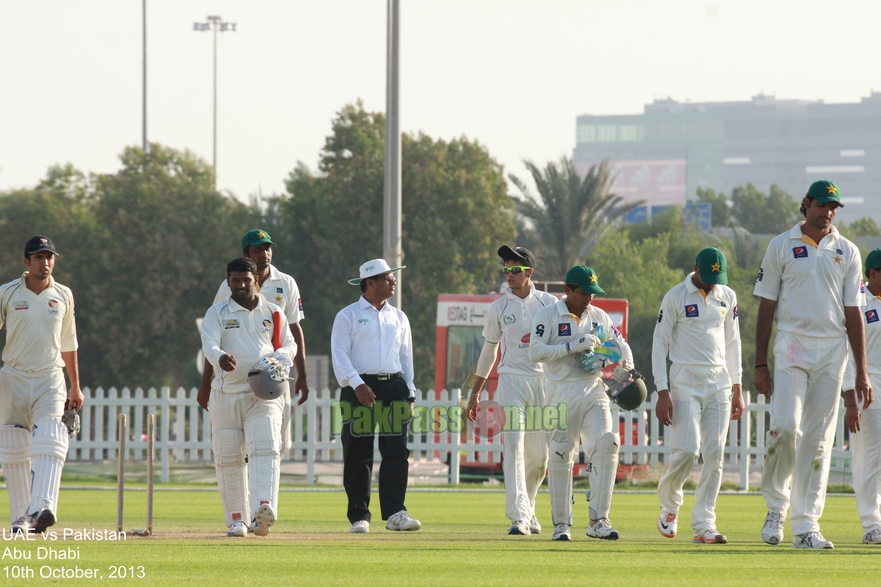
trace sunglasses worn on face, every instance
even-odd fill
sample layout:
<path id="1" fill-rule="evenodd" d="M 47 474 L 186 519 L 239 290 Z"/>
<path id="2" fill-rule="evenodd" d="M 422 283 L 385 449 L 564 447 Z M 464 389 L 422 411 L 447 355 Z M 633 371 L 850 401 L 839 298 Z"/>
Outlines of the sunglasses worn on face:
<path id="1" fill-rule="evenodd" d="M 387 274 L 383 275 L 375 276 L 371 279 L 378 280 L 385 280 L 389 282 L 393 282 L 397 280 L 396 279 L 393 274 Z"/>
<path id="2" fill-rule="evenodd" d="M 518 275 L 518 274 L 532 268 L 525 266 L 512 266 L 508 267 L 504 267 L 502 270 L 503 274 L 507 275 L 510 274 Z"/>

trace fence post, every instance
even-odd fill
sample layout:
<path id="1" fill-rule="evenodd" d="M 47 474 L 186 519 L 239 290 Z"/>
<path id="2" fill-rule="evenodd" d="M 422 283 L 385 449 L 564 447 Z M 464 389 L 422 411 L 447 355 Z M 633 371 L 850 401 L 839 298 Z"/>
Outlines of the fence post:
<path id="1" fill-rule="evenodd" d="M 317 432 L 316 403 L 315 393 L 322 393 L 328 390 L 316 390 L 309 394 L 305 404 L 307 420 L 306 441 L 306 455 L 307 467 L 306 482 L 310 485 L 315 485 L 315 454 L 317 441 L 319 440 Z M 292 414 L 297 413 L 292 408 Z"/>
<path id="2" fill-rule="evenodd" d="M 744 402 L 744 412 L 738 423 L 739 431 L 739 450 L 740 460 L 739 464 L 740 470 L 740 490 L 749 490 L 750 459 L 751 429 L 750 408 L 751 408 L 749 391 L 742 394 Z"/>
<path id="3" fill-rule="evenodd" d="M 169 460 L 170 456 L 169 437 L 169 432 L 170 420 L 169 416 L 170 408 L 170 388 L 166 386 L 162 386 L 160 391 L 161 397 L 160 440 L 161 478 L 163 483 L 168 483 L 170 479 L 170 465 Z"/>

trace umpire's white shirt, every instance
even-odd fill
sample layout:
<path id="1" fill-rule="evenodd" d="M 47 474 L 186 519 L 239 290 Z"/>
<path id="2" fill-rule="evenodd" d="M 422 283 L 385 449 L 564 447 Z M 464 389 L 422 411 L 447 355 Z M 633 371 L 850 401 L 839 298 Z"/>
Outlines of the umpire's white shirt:
<path id="1" fill-rule="evenodd" d="M 201 332 L 203 353 L 214 369 L 211 388 L 228 393 L 242 393 L 251 391 L 247 378 L 248 371 L 261 359 L 274 353 L 272 339 L 273 329 L 273 312 L 279 312 L 281 316 L 282 347 L 279 349 L 287 354 L 292 361 L 297 349 L 286 319 L 278 306 L 267 302 L 263 297 L 257 295 L 258 303 L 254 309 L 249 311 L 238 304 L 231 298 L 222 300 L 209 308 L 202 323 Z M 232 355 L 236 360 L 237 364 L 235 371 L 227 372 L 220 368 L 219 362 L 221 357 L 226 354 Z"/>
<path id="2" fill-rule="evenodd" d="M 359 300 L 340 311 L 335 318 L 332 331 L 331 344 L 333 370 L 340 386 L 355 388 L 364 383 L 361 374 L 389 374 L 401 372 L 409 390 L 411 398 L 415 398 L 415 391 L 411 331 L 408 319 L 402 311 L 386 302 L 379 311 L 362 296 Z"/>
<path id="3" fill-rule="evenodd" d="M 696 366 L 726 367 L 732 384 L 741 384 L 742 374 L 741 349 L 736 293 L 726 285 L 717 285 L 707 294 L 694 285 L 692 272 L 684 281 L 670 290 L 663 299 L 654 331 L 652 353 L 652 366 L 657 390 L 669 389 L 666 367 L 666 358 L 668 354 L 673 364 Z"/>
<path id="4" fill-rule="evenodd" d="M 289 324 L 295 324 L 304 318 L 302 299 L 296 282 L 292 276 L 282 273 L 270 264 L 269 268 L 270 274 L 262 286 L 257 285 L 257 292 L 267 301 L 280 307 Z M 215 304 L 230 297 L 231 293 L 228 283 L 225 279 L 220 285 L 214 300 Z"/>
<path id="5" fill-rule="evenodd" d="M 564 298 L 540 310 L 535 317 L 529 352 L 530 360 L 545 362 L 545 371 L 550 381 L 591 381 L 601 377 L 601 372 L 590 374 L 586 373 L 581 364 L 581 353 L 569 353 L 565 343 L 574 343 L 582 334 L 591 334 L 603 341 L 613 339 L 617 341 L 622 353 L 622 358 L 633 366 L 632 351 L 606 312 L 591 304 L 579 318 L 570 313 Z"/>
<path id="6" fill-rule="evenodd" d="M 856 246 L 839 234 L 835 226 L 818 244 L 803 234 L 801 228 L 803 222 L 799 222 L 791 230 L 772 239 L 766 251 L 753 293 L 757 296 L 776 301 L 777 330 L 803 337 L 824 338 L 840 338 L 846 336 L 844 306 L 862 306 L 865 300 L 862 289 L 860 253 Z"/>
<path id="7" fill-rule="evenodd" d="M 70 289 L 56 282 L 53 277 L 49 276 L 49 286 L 38 295 L 27 288 L 25 280 L 26 271 L 21 278 L 0 286 L 0 328 L 5 323 L 7 331 L 6 342 L 2 357 L 5 366 L 22 373 L 37 373 L 51 371 L 65 367 L 61 353 L 78 350 L 74 312 L 74 299 Z"/>
<path id="8" fill-rule="evenodd" d="M 530 293 L 522 299 L 510 291 L 490 305 L 485 318 L 486 322 L 482 334 L 486 341 L 492 344 L 502 343 L 501 356 L 498 372 L 526 376 L 543 375 L 542 365 L 529 359 L 528 350 L 530 343 L 534 316 L 544 307 L 556 303 L 558 299 L 550 293 L 536 290 L 532 284 Z"/>

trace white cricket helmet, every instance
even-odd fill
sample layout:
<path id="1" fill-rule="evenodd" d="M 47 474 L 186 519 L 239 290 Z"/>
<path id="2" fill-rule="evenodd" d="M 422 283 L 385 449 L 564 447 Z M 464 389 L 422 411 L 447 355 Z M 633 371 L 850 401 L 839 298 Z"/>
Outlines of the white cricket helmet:
<path id="1" fill-rule="evenodd" d="M 266 400 L 272 400 L 283 396 L 286 389 L 288 389 L 288 369 L 275 359 L 271 357 L 265 357 L 256 363 L 248 372 L 248 382 L 253 392 L 258 398 Z"/>

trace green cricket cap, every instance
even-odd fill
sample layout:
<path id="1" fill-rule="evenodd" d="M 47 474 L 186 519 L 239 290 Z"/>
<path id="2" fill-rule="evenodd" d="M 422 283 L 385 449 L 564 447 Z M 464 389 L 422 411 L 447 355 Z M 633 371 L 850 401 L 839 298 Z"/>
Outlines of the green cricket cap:
<path id="1" fill-rule="evenodd" d="M 866 258 L 865 263 L 865 274 L 868 279 L 869 269 L 881 269 L 881 248 L 876 248 L 869 253 Z"/>
<path id="2" fill-rule="evenodd" d="M 709 247 L 700 251 L 697 256 L 695 263 L 697 265 L 700 278 L 705 284 L 715 284 L 728 285 L 727 268 L 727 262 L 723 252 L 717 248 L 713 247 Z"/>
<path id="3" fill-rule="evenodd" d="M 259 229 L 249 230 L 242 238 L 241 243 L 241 247 L 243 251 L 248 246 L 256 246 L 267 243 L 273 246 L 277 245 L 272 241 L 270 236 L 266 231 Z"/>
<path id="4" fill-rule="evenodd" d="M 826 180 L 820 180 L 812 183 L 808 191 L 807 196 L 815 200 L 820 203 L 836 202 L 842 207 L 839 188 L 833 182 Z"/>
<path id="5" fill-rule="evenodd" d="M 576 285 L 582 289 L 584 293 L 602 294 L 606 292 L 599 286 L 597 275 L 594 270 L 586 266 L 574 266 L 568 270 L 565 279 L 565 283 Z"/>

